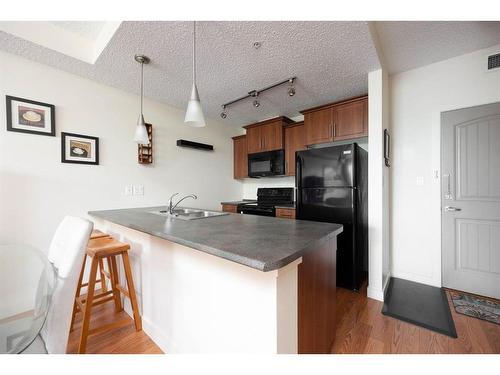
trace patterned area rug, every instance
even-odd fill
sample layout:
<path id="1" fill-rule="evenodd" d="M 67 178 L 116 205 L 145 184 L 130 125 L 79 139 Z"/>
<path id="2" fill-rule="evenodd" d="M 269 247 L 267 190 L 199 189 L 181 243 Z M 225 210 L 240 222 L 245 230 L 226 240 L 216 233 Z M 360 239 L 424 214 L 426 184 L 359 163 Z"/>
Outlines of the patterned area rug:
<path id="1" fill-rule="evenodd" d="M 450 291 L 450 295 L 456 312 L 498 324 L 500 324 L 500 301 L 494 301 L 481 298 L 467 294 L 455 291 Z"/>

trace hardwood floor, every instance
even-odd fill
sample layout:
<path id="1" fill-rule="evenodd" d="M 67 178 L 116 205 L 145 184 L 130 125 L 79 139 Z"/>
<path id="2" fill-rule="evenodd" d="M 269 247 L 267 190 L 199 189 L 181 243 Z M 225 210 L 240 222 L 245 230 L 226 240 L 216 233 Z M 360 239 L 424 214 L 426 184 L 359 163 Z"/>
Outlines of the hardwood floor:
<path id="1" fill-rule="evenodd" d="M 448 293 L 448 299 L 458 335 L 456 339 L 385 316 L 381 312 L 383 303 L 366 297 L 366 285 L 358 294 L 341 288 L 337 288 L 337 328 L 336 337 L 331 353 L 409 353 L 432 354 L 457 353 L 500 353 L 500 325 L 459 314 L 455 312 Z"/>
<path id="2" fill-rule="evenodd" d="M 117 329 L 104 332 L 88 338 L 87 349 L 87 354 L 158 354 L 163 353 L 159 347 L 150 339 L 144 331 L 135 332 L 134 321 L 123 311 L 119 313 L 115 313 L 113 303 L 106 303 L 93 308 L 90 326 L 93 327 L 126 318 L 130 319 L 130 325 Z M 82 315 L 80 312 L 76 317 L 74 329 L 70 334 L 68 344 L 67 352 L 72 354 L 77 353 L 80 336 Z"/>
<path id="3" fill-rule="evenodd" d="M 332 353 L 422 353 L 426 354 L 453 353 L 500 353 L 500 325 L 495 324 L 456 313 L 449 299 L 451 312 L 456 326 L 458 338 L 454 339 L 395 319 L 381 314 L 382 302 L 366 298 L 366 285 L 358 294 L 341 288 L 337 288 L 337 329 L 335 342 L 332 348 Z M 130 325 L 119 329 L 113 330 L 89 337 L 87 348 L 87 353 L 105 354 L 153 354 L 162 353 L 161 349 L 142 331 L 136 333 L 133 321 L 125 312 L 115 314 L 113 304 L 105 304 L 96 307 L 93 311 L 91 325 L 108 323 L 116 319 L 129 318 Z M 70 335 L 68 345 L 68 353 L 77 353 L 81 323 L 81 314 L 77 315 L 74 331 Z"/>

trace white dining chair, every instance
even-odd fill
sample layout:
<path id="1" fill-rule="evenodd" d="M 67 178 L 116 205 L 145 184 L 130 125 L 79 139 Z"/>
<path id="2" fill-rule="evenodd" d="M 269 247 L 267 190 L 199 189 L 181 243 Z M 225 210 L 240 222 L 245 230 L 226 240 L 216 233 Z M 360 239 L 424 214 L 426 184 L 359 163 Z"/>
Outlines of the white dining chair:
<path id="1" fill-rule="evenodd" d="M 66 216 L 59 225 L 53 237 L 48 254 L 48 258 L 55 268 L 57 275 L 56 285 L 52 297 L 46 320 L 38 336 L 23 352 L 23 354 L 65 354 L 66 350 L 70 327 L 74 298 L 83 261 L 88 241 L 93 228 L 93 223 L 87 220 L 78 217 Z"/>

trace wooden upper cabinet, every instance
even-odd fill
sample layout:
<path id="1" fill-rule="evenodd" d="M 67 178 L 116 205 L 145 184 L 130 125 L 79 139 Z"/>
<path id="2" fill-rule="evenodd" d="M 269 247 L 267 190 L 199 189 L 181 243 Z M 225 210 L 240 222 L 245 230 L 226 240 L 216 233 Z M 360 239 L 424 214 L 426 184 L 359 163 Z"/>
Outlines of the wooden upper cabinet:
<path id="1" fill-rule="evenodd" d="M 294 122 L 286 117 L 278 117 L 272 119 L 245 126 L 247 139 L 247 150 L 248 154 L 284 149 L 284 125 Z"/>
<path id="2" fill-rule="evenodd" d="M 255 127 L 251 128 L 248 128 L 246 132 L 246 136 L 247 138 L 246 142 L 247 146 L 247 150 L 248 154 L 261 152 L 262 151 L 262 147 L 261 130 L 259 127 Z"/>
<path id="3" fill-rule="evenodd" d="M 304 119 L 306 138 L 307 145 L 329 142 L 333 140 L 333 110 L 329 107 L 323 109 L 312 111 L 313 112 L 304 113 Z"/>
<path id="4" fill-rule="evenodd" d="M 368 135 L 368 100 L 367 96 L 363 96 L 337 103 L 333 103 L 303 111 L 306 136 L 306 144 L 309 145 L 364 137 Z"/>
<path id="5" fill-rule="evenodd" d="M 298 122 L 298 123 L 286 126 L 285 129 L 285 171 L 287 176 L 295 176 L 295 152 L 306 149 L 306 140 L 305 136 L 306 134 L 305 129 L 304 122 Z"/>
<path id="6" fill-rule="evenodd" d="M 263 145 L 262 151 L 268 151 L 279 150 L 284 148 L 284 143 L 283 122 L 280 120 L 273 122 L 260 126 L 261 136 L 262 141 Z"/>
<path id="7" fill-rule="evenodd" d="M 342 140 L 362 137 L 368 135 L 368 125 L 367 120 L 368 102 L 367 98 L 361 100 L 333 107 L 334 127 L 334 140 Z"/>
<path id="8" fill-rule="evenodd" d="M 247 146 L 247 136 L 243 135 L 241 136 L 233 137 L 233 145 L 234 159 L 233 157 L 234 163 L 234 179 L 242 179 L 248 177 L 248 169 Z"/>

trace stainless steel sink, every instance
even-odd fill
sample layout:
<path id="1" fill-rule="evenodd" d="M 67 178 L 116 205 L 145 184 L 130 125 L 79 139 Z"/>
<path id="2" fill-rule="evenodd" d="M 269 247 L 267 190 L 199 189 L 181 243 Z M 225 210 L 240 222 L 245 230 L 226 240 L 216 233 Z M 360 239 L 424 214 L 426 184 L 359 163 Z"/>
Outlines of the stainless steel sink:
<path id="1" fill-rule="evenodd" d="M 151 211 L 151 213 L 167 217 L 184 220 L 191 220 L 207 218 L 225 215 L 228 215 L 228 213 L 222 212 L 203 210 L 199 209 L 185 208 L 178 208 L 173 210 L 173 214 L 171 214 L 166 210 L 155 211 Z"/>

